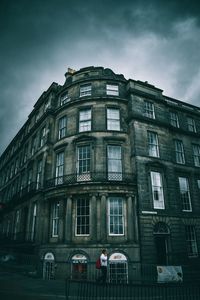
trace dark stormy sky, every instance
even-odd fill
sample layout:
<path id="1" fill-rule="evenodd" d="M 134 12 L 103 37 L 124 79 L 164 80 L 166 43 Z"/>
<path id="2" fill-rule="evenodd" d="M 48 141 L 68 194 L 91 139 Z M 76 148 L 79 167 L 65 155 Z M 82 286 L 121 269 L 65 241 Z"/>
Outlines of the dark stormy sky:
<path id="1" fill-rule="evenodd" d="M 129 78 L 146 81 L 164 90 L 164 94 L 200 106 L 200 1 L 144 0 L 53 0 L 1 0 L 0 9 L 0 75 L 0 154 L 3 151 L 24 123 L 32 109 L 34 104 L 42 93 L 53 81 L 64 84 L 64 75 L 68 67 L 78 69 L 88 66 L 102 66 L 111 68 L 115 73 L 123 73 L 127 79 Z"/>

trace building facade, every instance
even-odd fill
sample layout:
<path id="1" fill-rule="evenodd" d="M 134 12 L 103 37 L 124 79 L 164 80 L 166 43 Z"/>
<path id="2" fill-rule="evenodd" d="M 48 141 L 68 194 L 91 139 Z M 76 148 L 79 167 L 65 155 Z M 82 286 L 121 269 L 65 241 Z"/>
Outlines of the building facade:
<path id="1" fill-rule="evenodd" d="M 75 278 L 87 278 L 94 268 L 93 264 L 103 248 L 108 249 L 109 271 L 109 281 L 113 282 L 122 281 L 139 280 L 155 265 L 169 266 L 174 265 L 185 266 L 192 271 L 199 264 L 200 216 L 200 109 L 189 104 L 164 96 L 161 90 L 145 82 L 125 79 L 123 75 L 115 74 L 112 70 L 99 67 L 87 67 L 77 71 L 69 69 L 65 75 L 66 79 L 63 87 L 54 82 L 39 98 L 27 120 L 0 158 L 1 232 L 2 253 L 22 253 L 37 256 L 37 271 L 44 278 L 60 278 L 68 276 Z"/>

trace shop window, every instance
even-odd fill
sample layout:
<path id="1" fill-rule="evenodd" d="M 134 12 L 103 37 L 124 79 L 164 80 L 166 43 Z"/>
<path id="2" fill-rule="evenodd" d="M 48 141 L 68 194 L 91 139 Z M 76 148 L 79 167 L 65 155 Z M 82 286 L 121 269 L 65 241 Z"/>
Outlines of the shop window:
<path id="1" fill-rule="evenodd" d="M 127 259 L 125 255 L 121 253 L 115 253 L 111 255 L 109 259 L 109 280 L 111 283 L 120 284 L 127 284 L 128 282 L 128 266 Z"/>
<path id="2" fill-rule="evenodd" d="M 85 256 L 81 254 L 77 254 L 72 257 L 72 264 L 71 275 L 72 279 L 84 280 L 87 279 L 87 260 L 86 256 Z"/>
<path id="3" fill-rule="evenodd" d="M 43 279 L 50 280 L 54 279 L 55 277 L 55 262 L 54 255 L 51 253 L 46 253 L 44 257 L 43 266 Z"/>

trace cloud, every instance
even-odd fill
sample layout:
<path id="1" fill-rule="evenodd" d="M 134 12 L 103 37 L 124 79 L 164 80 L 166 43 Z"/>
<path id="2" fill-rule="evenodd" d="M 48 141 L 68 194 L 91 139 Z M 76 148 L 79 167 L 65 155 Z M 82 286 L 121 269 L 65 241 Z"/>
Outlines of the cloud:
<path id="1" fill-rule="evenodd" d="M 147 81 L 164 90 L 167 95 L 199 105 L 200 88 L 198 87 L 199 73 L 199 54 L 200 40 L 196 37 L 200 36 L 199 27 L 200 5 L 194 1 L 175 1 L 170 0 L 166 1 L 142 1 L 126 0 L 117 2 L 113 0 L 104 0 L 100 1 L 92 0 L 60 0 L 8 1 L 2 0 L 2 9 L 0 13 L 1 47 L 0 63 L 2 76 L 0 83 L 1 94 L 0 101 L 0 134 L 1 138 L 0 153 L 4 149 L 26 120 L 34 104 L 42 93 L 54 80 L 62 85 L 67 67 L 78 69 L 89 65 L 109 67 L 117 73 L 123 73 L 127 79 L 130 78 Z"/>

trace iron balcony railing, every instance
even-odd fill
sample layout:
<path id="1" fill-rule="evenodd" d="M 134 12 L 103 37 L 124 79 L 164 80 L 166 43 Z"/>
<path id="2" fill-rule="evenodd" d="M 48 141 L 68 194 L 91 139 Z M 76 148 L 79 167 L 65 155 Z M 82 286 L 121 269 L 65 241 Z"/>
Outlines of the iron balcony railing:
<path id="1" fill-rule="evenodd" d="M 109 173 L 103 172 L 88 172 L 88 173 L 63 175 L 63 176 L 52 178 L 48 180 L 46 180 L 44 184 L 44 188 L 57 187 L 55 186 L 64 185 L 69 185 L 79 183 L 107 183 L 130 184 L 134 184 L 134 175 L 130 173 L 126 173 L 108 172 Z"/>

